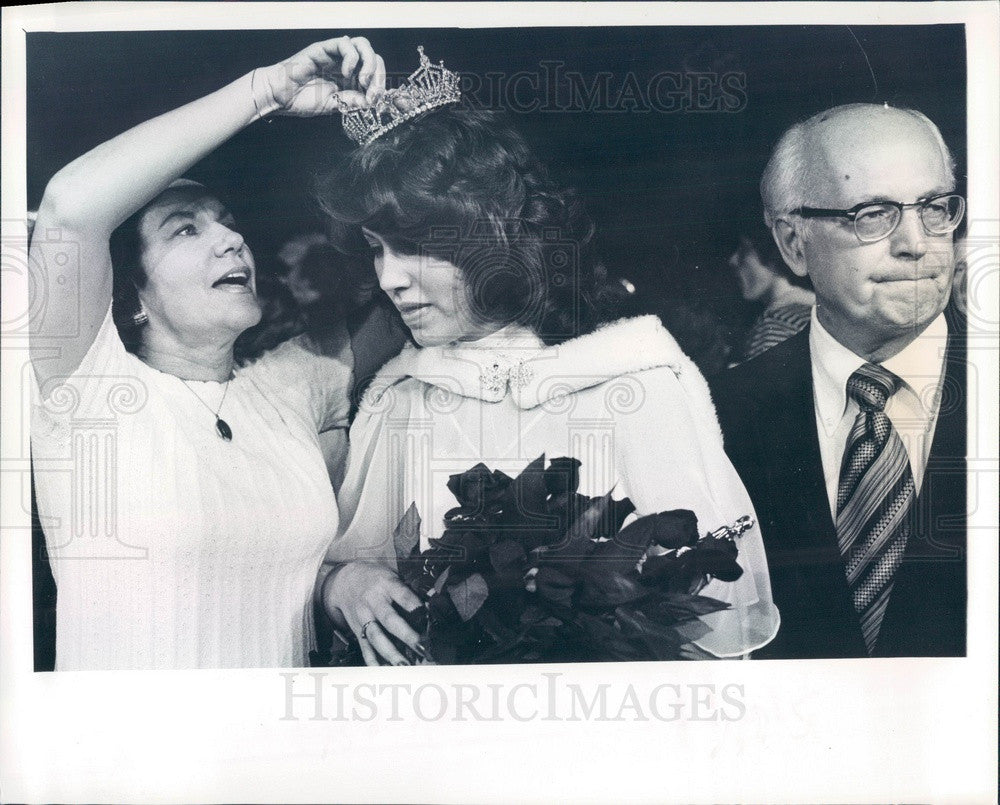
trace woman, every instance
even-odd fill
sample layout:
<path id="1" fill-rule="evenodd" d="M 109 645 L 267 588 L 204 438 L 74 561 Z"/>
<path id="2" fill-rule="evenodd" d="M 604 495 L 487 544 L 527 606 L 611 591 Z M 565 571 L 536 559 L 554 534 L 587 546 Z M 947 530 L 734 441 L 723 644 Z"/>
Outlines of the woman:
<path id="1" fill-rule="evenodd" d="M 319 431 L 346 423 L 351 352 L 341 341 L 324 357 L 301 342 L 291 341 L 245 367 L 234 366 L 233 343 L 261 318 L 253 256 L 223 203 L 202 186 L 178 177 L 213 149 L 266 113 L 314 116 L 375 98 L 384 85 L 384 66 L 366 40 L 342 38 L 314 44 L 284 62 L 255 70 L 206 97 L 137 126 L 77 159 L 50 180 L 40 207 L 30 256 L 44 272 L 44 315 L 35 318 L 31 346 L 36 381 L 32 441 L 39 509 L 58 591 L 56 670 L 287 666 L 305 664 L 312 632 L 312 606 L 317 570 L 337 523 L 337 510 L 318 441 Z M 70 248 L 78 255 L 78 264 L 66 266 Z"/>
<path id="2" fill-rule="evenodd" d="M 520 135 L 501 114 L 449 106 L 398 125 L 358 151 L 349 166 L 332 178 L 321 197 L 343 245 L 365 238 L 381 287 L 402 315 L 415 343 L 388 362 L 367 392 L 351 431 L 351 451 L 340 500 L 345 528 L 327 556 L 334 568 L 321 589 L 329 613 L 357 634 L 366 662 L 406 662 L 387 635 L 394 635 L 419 652 L 418 637 L 392 606 L 412 610 L 420 601 L 389 569 L 393 529 L 412 502 L 421 514 L 422 541 L 440 534 L 444 513 L 457 504 L 446 484 L 449 475 L 481 462 L 514 476 L 540 454 L 581 458 L 581 493 L 631 498 L 639 515 L 677 508 L 692 508 L 706 532 L 752 512 L 751 502 L 725 455 L 706 384 L 697 369 L 653 316 L 616 320 L 614 295 L 591 251 L 592 227 L 575 196 L 552 181 Z M 741 539 L 742 580 L 731 585 L 714 584 L 706 593 L 731 601 L 734 609 L 713 619 L 714 632 L 698 644 L 716 656 L 740 656 L 771 640 L 777 627 L 759 533 L 755 530 Z"/>
<path id="3" fill-rule="evenodd" d="M 758 223 L 749 235 L 741 236 L 739 246 L 731 255 L 728 262 L 736 275 L 743 298 L 750 303 L 762 304 L 764 308 L 752 326 L 737 357 L 736 364 L 750 360 L 805 328 L 809 321 L 815 298 L 809 278 L 796 276 L 785 264 L 769 230 Z"/>

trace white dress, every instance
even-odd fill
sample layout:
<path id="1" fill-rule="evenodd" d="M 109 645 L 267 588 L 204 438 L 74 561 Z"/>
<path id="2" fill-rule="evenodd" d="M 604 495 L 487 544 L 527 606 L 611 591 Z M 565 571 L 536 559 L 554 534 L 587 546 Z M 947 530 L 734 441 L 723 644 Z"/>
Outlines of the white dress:
<path id="1" fill-rule="evenodd" d="M 446 485 L 449 476 L 481 462 L 514 476 L 542 453 L 549 459 L 567 455 L 582 460 L 580 493 L 596 497 L 613 489 L 615 498 L 630 497 L 640 515 L 681 508 L 694 510 L 703 533 L 755 513 L 747 493 L 725 453 L 706 382 L 655 316 L 616 321 L 588 335 L 546 348 L 535 335 L 509 328 L 475 343 L 423 349 L 408 347 L 386 364 L 366 394 L 350 433 L 350 458 L 339 498 L 344 529 L 327 556 L 332 563 L 368 557 L 391 557 L 393 529 L 411 502 L 416 502 L 424 541 L 443 532 L 443 515 L 458 503 Z M 697 644 L 717 657 L 738 657 L 771 641 L 780 622 L 771 597 L 767 565 L 758 528 L 741 536 L 739 560 L 745 574 L 735 583 L 712 582 L 703 593 L 731 603 L 733 609 L 704 618 L 714 630 Z"/>
<path id="2" fill-rule="evenodd" d="M 224 383 L 188 382 L 153 369 L 124 349 L 109 313 L 78 371 L 39 390 L 34 382 L 31 437 L 37 501 L 57 591 L 56 670 L 283 667 L 306 665 L 313 634 L 312 601 L 318 566 L 338 526 L 338 510 L 318 442 L 318 431 L 347 424 L 352 359 L 345 334 L 339 352 L 327 357 L 310 351 L 304 341 L 290 340 L 246 367 L 236 368 L 219 414 L 232 428 L 233 440 L 226 443 L 216 432 L 213 411 L 222 399 Z"/>

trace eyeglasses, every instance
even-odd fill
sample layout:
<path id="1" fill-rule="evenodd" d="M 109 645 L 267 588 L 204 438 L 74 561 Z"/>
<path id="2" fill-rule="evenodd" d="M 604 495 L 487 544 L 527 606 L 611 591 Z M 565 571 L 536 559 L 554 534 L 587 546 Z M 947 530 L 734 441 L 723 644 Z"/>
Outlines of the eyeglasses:
<path id="1" fill-rule="evenodd" d="M 857 239 L 863 243 L 873 243 L 890 236 L 896 229 L 902 219 L 903 211 L 908 208 L 917 208 L 924 230 L 931 235 L 943 235 L 953 232 L 959 225 L 965 213 L 965 200 L 960 194 L 946 193 L 909 203 L 889 201 L 873 202 L 864 202 L 849 209 L 829 209 L 803 206 L 791 212 L 805 218 L 824 217 L 840 217 L 852 221 Z"/>

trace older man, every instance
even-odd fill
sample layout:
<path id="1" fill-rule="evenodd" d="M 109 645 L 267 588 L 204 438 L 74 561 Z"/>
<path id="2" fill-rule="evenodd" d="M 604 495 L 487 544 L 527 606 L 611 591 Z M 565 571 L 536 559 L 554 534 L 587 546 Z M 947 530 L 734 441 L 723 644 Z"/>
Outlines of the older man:
<path id="1" fill-rule="evenodd" d="M 723 375 L 713 389 L 729 452 L 755 503 L 768 554 L 774 598 L 783 620 L 775 641 L 755 657 L 964 656 L 966 613 L 965 534 L 965 384 L 963 334 L 945 315 L 954 273 L 953 234 L 964 216 L 965 200 L 956 193 L 953 161 L 937 127 L 919 112 L 855 103 L 827 110 L 787 130 L 775 148 L 761 184 L 767 222 L 788 266 L 814 283 L 816 303 L 808 330 Z"/>

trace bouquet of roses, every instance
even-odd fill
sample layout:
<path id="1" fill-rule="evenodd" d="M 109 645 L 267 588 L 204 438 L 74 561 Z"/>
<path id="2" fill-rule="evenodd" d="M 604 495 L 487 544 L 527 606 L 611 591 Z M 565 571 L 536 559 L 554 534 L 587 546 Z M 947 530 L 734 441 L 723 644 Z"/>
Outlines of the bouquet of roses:
<path id="1" fill-rule="evenodd" d="M 589 497 L 578 493 L 580 461 L 570 458 L 554 458 L 547 467 L 542 455 L 515 478 L 480 464 L 449 479 L 448 486 L 460 505 L 445 514 L 445 532 L 422 551 L 419 544 L 420 517 L 412 504 L 393 533 L 399 576 L 425 603 L 413 612 L 398 611 L 420 635 L 432 663 L 453 664 L 680 659 L 693 642 L 710 630 L 699 618 L 729 605 L 699 594 L 711 578 L 732 582 L 741 576 L 736 538 L 754 524 L 749 517 L 705 535 L 699 534 L 697 519 L 690 510 L 675 510 L 636 518 L 622 527 L 635 507 L 627 498 Z M 414 663 L 424 661 L 398 641 L 397 645 Z"/>

